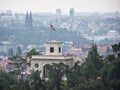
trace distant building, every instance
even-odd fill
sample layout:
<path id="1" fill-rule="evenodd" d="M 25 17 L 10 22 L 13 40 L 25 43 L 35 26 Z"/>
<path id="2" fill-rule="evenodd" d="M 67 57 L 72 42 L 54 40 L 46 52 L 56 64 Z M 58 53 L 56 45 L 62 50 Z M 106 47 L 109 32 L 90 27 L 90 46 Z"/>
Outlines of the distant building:
<path id="1" fill-rule="evenodd" d="M 120 12 L 116 12 L 116 19 L 115 28 L 119 33 L 120 35 Z"/>
<path id="2" fill-rule="evenodd" d="M 120 35 L 119 34 L 116 30 L 110 30 L 107 34 L 107 36 L 112 36 L 116 37 Z"/>
<path id="3" fill-rule="evenodd" d="M 71 17 L 73 17 L 75 12 L 74 13 L 74 8 L 70 8 L 70 9 L 69 13 Z"/>
<path id="4" fill-rule="evenodd" d="M 60 28 L 65 28 L 65 29 L 69 30 L 69 24 L 65 23 L 62 23 L 60 26 Z"/>
<path id="5" fill-rule="evenodd" d="M 46 64 L 59 63 L 61 62 L 68 65 L 71 67 L 73 66 L 73 58 L 72 57 L 63 55 L 62 50 L 62 42 L 57 41 L 53 40 L 50 40 L 52 41 L 49 41 L 45 43 L 46 45 L 46 50 L 45 54 L 39 55 L 33 55 L 31 59 L 31 69 L 36 70 L 40 70 L 41 72 L 41 77 L 47 77 L 48 76 L 48 72 L 46 71 L 48 71 L 46 66 L 48 65 Z"/>
<path id="6" fill-rule="evenodd" d="M 12 12 L 8 11 L 7 13 L 1 13 L 0 16 L 0 27 L 9 27 L 13 25 L 13 23 L 16 19 L 16 18 L 13 14 L 12 16 Z"/>
<path id="7" fill-rule="evenodd" d="M 28 15 L 28 11 L 27 11 L 25 19 L 25 26 L 27 27 L 31 27 L 29 28 L 33 27 L 33 22 L 32 15 L 31 11 Z"/>
<path id="8" fill-rule="evenodd" d="M 9 60 L 5 59 L 7 60 L 0 60 L 0 72 L 6 71 L 7 72 L 8 71 L 7 68 L 8 63 L 13 63 L 11 62 L 13 61 Z"/>
<path id="9" fill-rule="evenodd" d="M 0 55 L 3 56 L 1 55 L 6 56 L 8 55 L 8 50 L 13 47 L 13 44 L 11 42 L 5 41 L 1 41 L 0 44 Z"/>
<path id="10" fill-rule="evenodd" d="M 56 9 L 56 14 L 57 16 L 61 16 L 62 14 L 62 13 L 61 9 Z"/>

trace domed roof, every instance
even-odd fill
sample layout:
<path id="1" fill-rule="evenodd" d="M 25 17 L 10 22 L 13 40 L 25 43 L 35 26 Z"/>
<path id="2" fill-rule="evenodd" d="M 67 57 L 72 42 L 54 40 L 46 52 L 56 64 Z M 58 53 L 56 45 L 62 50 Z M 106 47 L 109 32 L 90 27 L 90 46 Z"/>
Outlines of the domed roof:
<path id="1" fill-rule="evenodd" d="M 120 34 L 115 30 L 111 30 L 106 34 L 109 36 L 116 36 Z"/>

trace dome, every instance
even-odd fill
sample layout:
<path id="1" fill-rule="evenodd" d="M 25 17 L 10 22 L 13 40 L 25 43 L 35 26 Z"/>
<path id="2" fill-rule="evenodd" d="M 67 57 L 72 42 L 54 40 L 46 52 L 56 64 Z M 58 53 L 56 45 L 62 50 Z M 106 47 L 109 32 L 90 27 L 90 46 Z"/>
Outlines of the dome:
<path id="1" fill-rule="evenodd" d="M 120 34 L 115 30 L 111 30 L 106 34 L 109 36 L 118 36 Z"/>

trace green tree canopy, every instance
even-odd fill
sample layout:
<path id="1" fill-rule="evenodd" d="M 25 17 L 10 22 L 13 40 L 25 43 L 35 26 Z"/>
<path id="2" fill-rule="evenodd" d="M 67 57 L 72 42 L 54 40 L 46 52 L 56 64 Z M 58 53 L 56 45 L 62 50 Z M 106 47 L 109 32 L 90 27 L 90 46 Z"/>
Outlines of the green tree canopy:
<path id="1" fill-rule="evenodd" d="M 29 52 L 28 51 L 26 56 L 29 57 L 33 56 L 31 55 L 36 55 L 40 53 L 38 52 L 34 49 L 31 49 Z"/>
<path id="2" fill-rule="evenodd" d="M 67 71 L 66 67 L 67 69 L 68 67 L 69 66 L 62 63 L 57 63 L 59 64 L 53 63 L 54 64 L 50 65 L 50 69 L 49 73 L 48 82 L 49 86 L 48 84 L 48 89 L 53 90 L 56 88 L 57 90 L 61 90 L 63 85 L 61 84 L 63 84 L 63 80 L 66 76 Z"/>
<path id="3" fill-rule="evenodd" d="M 44 80 L 41 79 L 40 74 L 41 72 L 37 70 L 38 71 L 32 71 L 31 75 L 30 76 L 30 86 L 31 90 L 45 90 L 46 89 L 44 85 Z"/>

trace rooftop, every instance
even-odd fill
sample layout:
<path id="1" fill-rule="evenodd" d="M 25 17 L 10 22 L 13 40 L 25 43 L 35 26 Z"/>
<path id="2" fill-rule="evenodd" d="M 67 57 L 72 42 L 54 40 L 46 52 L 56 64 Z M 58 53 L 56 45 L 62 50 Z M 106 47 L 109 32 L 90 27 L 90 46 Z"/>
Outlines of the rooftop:
<path id="1" fill-rule="evenodd" d="M 55 44 L 62 44 L 62 42 L 54 40 L 51 40 L 44 43 L 48 44 L 52 44 L 50 43 Z"/>
<path id="2" fill-rule="evenodd" d="M 63 56 L 59 55 L 33 55 L 31 59 L 32 60 L 73 60 L 73 58 L 71 57 L 66 56 L 62 55 Z"/>

